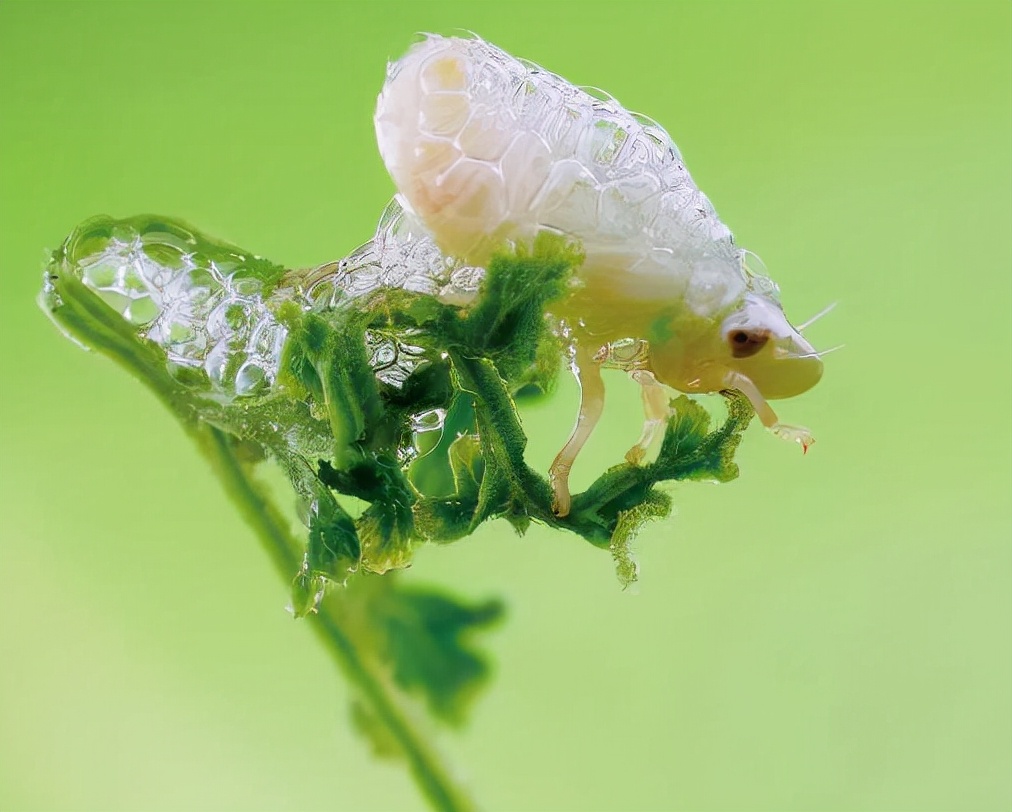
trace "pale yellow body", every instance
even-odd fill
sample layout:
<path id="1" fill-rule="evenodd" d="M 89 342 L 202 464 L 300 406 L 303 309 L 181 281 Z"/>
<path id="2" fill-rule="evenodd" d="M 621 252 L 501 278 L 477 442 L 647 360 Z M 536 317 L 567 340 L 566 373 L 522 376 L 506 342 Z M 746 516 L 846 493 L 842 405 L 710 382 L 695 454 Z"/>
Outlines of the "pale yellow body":
<path id="1" fill-rule="evenodd" d="M 643 387 L 646 421 L 642 438 L 626 457 L 638 463 L 667 415 L 667 398 L 660 383 L 687 392 L 709 392 L 735 387 L 751 398 L 765 425 L 807 447 L 812 440 L 806 430 L 781 425 L 765 400 L 803 392 L 818 380 L 822 366 L 817 354 L 782 315 L 773 283 L 746 270 L 745 257 L 707 199 L 694 184 L 667 132 L 648 119 L 629 113 L 611 98 L 585 91 L 536 66 L 514 58 L 480 39 L 427 37 L 391 67 L 375 113 L 379 147 L 406 211 L 426 228 L 443 252 L 479 266 L 506 241 L 525 242 L 547 228 L 578 239 L 586 256 L 572 293 L 552 307 L 573 340 L 583 398 L 576 430 L 551 467 L 558 511 L 569 510 L 568 471 L 603 409 L 602 364 L 624 368 Z"/>

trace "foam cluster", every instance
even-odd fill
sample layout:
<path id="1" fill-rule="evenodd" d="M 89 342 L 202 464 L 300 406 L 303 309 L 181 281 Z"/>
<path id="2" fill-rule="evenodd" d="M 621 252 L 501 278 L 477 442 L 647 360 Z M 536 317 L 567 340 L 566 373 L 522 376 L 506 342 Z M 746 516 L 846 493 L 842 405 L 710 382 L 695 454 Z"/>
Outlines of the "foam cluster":
<path id="1" fill-rule="evenodd" d="M 205 379 L 210 392 L 222 400 L 265 393 L 276 381 L 287 331 L 276 315 L 277 307 L 288 301 L 306 310 L 348 307 L 382 288 L 395 287 L 464 302 L 476 293 L 484 271 L 447 258 L 395 203 L 389 206 L 381 219 L 374 238 L 342 260 L 307 272 L 290 272 L 228 244 L 211 240 L 178 221 L 148 215 L 119 220 L 103 216 L 93 218 L 75 229 L 56 256 L 60 270 L 74 274 L 135 328 L 138 336 L 163 347 L 171 370 L 189 380 Z M 374 371 L 381 382 L 399 388 L 426 359 L 424 350 L 413 344 L 408 331 L 368 331 L 364 339 Z"/>
<path id="2" fill-rule="evenodd" d="M 695 312 L 710 313 L 739 298 L 748 283 L 741 253 L 707 197 L 695 186 L 670 135 L 652 120 L 628 111 L 603 92 L 580 88 L 534 64 L 515 58 L 483 40 L 429 36 L 391 66 L 375 114 L 379 148 L 406 207 L 418 217 L 446 253 L 481 265 L 504 239 L 528 240 L 542 229 L 554 229 L 576 237 L 586 251 L 585 275 L 612 274 L 630 280 L 662 277 Z"/>

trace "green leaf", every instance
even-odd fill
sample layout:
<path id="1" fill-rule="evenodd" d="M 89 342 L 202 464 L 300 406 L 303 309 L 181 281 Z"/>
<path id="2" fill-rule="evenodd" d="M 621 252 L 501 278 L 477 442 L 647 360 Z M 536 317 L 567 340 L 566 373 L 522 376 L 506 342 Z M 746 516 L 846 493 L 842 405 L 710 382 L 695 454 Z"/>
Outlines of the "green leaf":
<path id="1" fill-rule="evenodd" d="M 422 499 L 416 504 L 415 521 L 419 534 L 428 541 L 443 543 L 457 540 L 469 534 L 473 526 L 485 473 L 485 461 L 482 455 L 480 441 L 476 435 L 464 434 L 452 442 L 447 453 L 453 488 L 452 494 L 448 497 Z"/>
<path id="2" fill-rule="evenodd" d="M 372 503 L 354 524 L 361 544 L 361 562 L 367 570 L 381 574 L 391 569 L 406 567 L 410 562 L 414 529 L 413 507 L 417 498 L 398 462 L 387 454 L 369 453 L 343 470 L 335 468 L 323 459 L 319 464 L 320 481 L 339 492 Z"/>
<path id="3" fill-rule="evenodd" d="M 470 604 L 439 590 L 408 585 L 390 575 L 382 577 L 365 577 L 356 588 L 367 592 L 365 599 L 368 609 L 369 627 L 376 636 L 377 644 L 400 687 L 422 699 L 436 717 L 452 725 L 463 723 L 472 700 L 491 674 L 488 659 L 473 646 L 474 635 L 501 620 L 504 606 L 497 599 Z"/>
<path id="4" fill-rule="evenodd" d="M 362 563 L 364 568 L 372 573 L 383 574 L 394 569 L 401 569 L 410 565 L 413 551 L 413 535 L 414 525 L 411 507 L 414 502 L 413 496 L 409 505 L 404 502 L 390 503 L 375 503 L 363 513 L 356 523 L 362 546 Z"/>
<path id="5" fill-rule="evenodd" d="M 462 435 L 455 440 L 449 449 L 449 456 L 457 497 L 463 499 L 477 499 L 484 476 L 485 462 L 481 454 L 480 439 L 475 435 Z"/>
<path id="6" fill-rule="evenodd" d="M 670 513 L 671 501 L 667 495 L 651 490 L 642 502 L 634 507 L 617 513 L 617 520 L 608 546 L 616 565 L 616 574 L 623 589 L 629 588 L 638 578 L 638 566 L 632 554 L 631 544 L 645 522 L 666 517 Z"/>
<path id="7" fill-rule="evenodd" d="M 554 392 L 565 353 L 565 349 L 559 337 L 552 333 L 547 333 L 541 337 L 536 348 L 533 363 L 516 377 L 512 383 L 514 400 L 525 404 L 542 400 Z"/>
<path id="8" fill-rule="evenodd" d="M 361 560 L 362 552 L 354 521 L 329 492 L 321 489 L 316 502 L 311 508 L 306 558 L 306 565 L 309 576 L 323 576 L 336 584 L 344 584 L 350 574 L 356 571 Z"/>
<path id="9" fill-rule="evenodd" d="M 455 349 L 450 355 L 460 387 L 474 396 L 480 447 L 486 465 L 478 495 L 478 504 L 472 523 L 472 529 L 488 518 L 505 515 L 524 529 L 526 520 L 531 514 L 543 519 L 550 516 L 550 490 L 546 481 L 526 464 L 524 457 L 526 438 L 518 415 L 505 383 L 490 360 L 471 357 Z"/>
<path id="10" fill-rule="evenodd" d="M 288 323 L 289 337 L 285 347 L 279 380 L 299 395 L 311 397 L 326 412 L 334 439 L 334 458 L 343 466 L 351 463 L 358 456 L 357 445 L 368 440 L 368 436 L 382 420 L 383 408 L 377 381 L 369 362 L 364 339 L 366 318 L 360 311 L 340 310 L 323 313 L 309 312 L 290 319 Z"/>
<path id="11" fill-rule="evenodd" d="M 293 616 L 298 619 L 306 617 L 317 610 L 325 594 L 327 581 L 324 577 L 310 573 L 307 568 L 298 573 L 293 581 L 291 591 L 291 609 Z"/>
<path id="12" fill-rule="evenodd" d="M 558 235 L 541 233 L 530 250 L 520 245 L 511 253 L 496 253 L 489 263 L 477 302 L 469 312 L 461 329 L 462 343 L 470 355 L 485 355 L 492 361 L 502 378 L 509 382 L 544 384 L 553 376 L 543 348 L 546 343 L 551 345 L 549 327 L 545 317 L 546 307 L 565 293 L 574 270 L 584 259 L 578 248 Z"/>
<path id="13" fill-rule="evenodd" d="M 739 468 L 732 458 L 741 440 L 741 435 L 753 416 L 751 405 L 739 393 L 724 393 L 728 409 L 728 419 L 718 430 L 709 433 L 710 416 L 702 406 L 683 395 L 672 402 L 674 416 L 668 425 L 657 461 L 651 467 L 651 474 L 659 479 L 730 481 L 738 476 Z"/>

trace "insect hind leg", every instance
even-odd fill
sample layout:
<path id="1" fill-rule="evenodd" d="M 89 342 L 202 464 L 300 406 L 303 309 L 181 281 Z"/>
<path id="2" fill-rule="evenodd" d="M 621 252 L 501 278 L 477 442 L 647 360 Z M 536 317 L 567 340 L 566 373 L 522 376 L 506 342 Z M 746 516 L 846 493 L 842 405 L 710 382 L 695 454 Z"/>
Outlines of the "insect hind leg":
<path id="1" fill-rule="evenodd" d="M 566 444 L 558 454 L 550 467 L 550 481 L 553 492 L 553 511 L 558 516 L 563 517 L 569 514 L 571 506 L 571 496 L 569 488 L 569 473 L 576 458 L 593 432 L 603 412 L 605 391 L 599 362 L 583 345 L 577 344 L 573 368 L 581 389 L 581 402 L 576 424 Z"/>
<path id="2" fill-rule="evenodd" d="M 647 370 L 637 370 L 630 373 L 630 377 L 640 385 L 645 419 L 639 440 L 626 453 L 625 458 L 629 463 L 636 465 L 640 464 L 670 415 L 669 399 L 664 388 L 657 380 L 653 373 Z"/>

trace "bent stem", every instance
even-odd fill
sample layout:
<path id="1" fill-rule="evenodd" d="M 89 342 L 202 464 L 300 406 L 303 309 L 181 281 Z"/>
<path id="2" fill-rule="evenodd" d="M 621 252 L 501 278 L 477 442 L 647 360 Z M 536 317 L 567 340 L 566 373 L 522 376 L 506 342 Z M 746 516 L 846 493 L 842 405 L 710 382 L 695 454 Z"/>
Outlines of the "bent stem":
<path id="1" fill-rule="evenodd" d="M 290 533 L 286 519 L 254 477 L 251 465 L 241 460 L 233 437 L 199 416 L 214 407 L 202 401 L 198 411 L 191 392 L 169 375 L 155 347 L 133 335 L 130 326 L 71 275 L 65 274 L 48 282 L 57 295 L 48 311 L 59 327 L 70 337 L 87 348 L 99 351 L 140 379 L 179 420 L 210 461 L 227 492 L 257 536 L 282 578 L 286 581 L 302 567 L 303 547 Z M 411 722 L 409 712 L 394 686 L 355 638 L 335 590 L 320 603 L 318 614 L 309 618 L 312 627 L 352 685 L 407 758 L 415 783 L 434 808 L 448 812 L 464 812 L 476 807 L 465 791 L 452 778 L 449 770 L 421 730 Z"/>
<path id="2" fill-rule="evenodd" d="M 360 691 L 376 716 L 396 741 L 407 758 L 416 784 L 436 809 L 461 812 L 475 808 L 473 802 L 451 778 L 446 766 L 421 732 L 412 725 L 406 712 L 400 708 L 387 680 L 363 655 L 344 626 L 336 596 L 332 595 L 322 601 L 317 614 L 309 618 L 311 625 L 349 681 Z M 285 520 L 253 477 L 249 467 L 237 457 L 231 438 L 219 429 L 205 425 L 197 439 L 218 475 L 229 496 L 253 529 L 282 577 L 287 578 L 302 565 L 301 545 L 287 529 Z"/>

